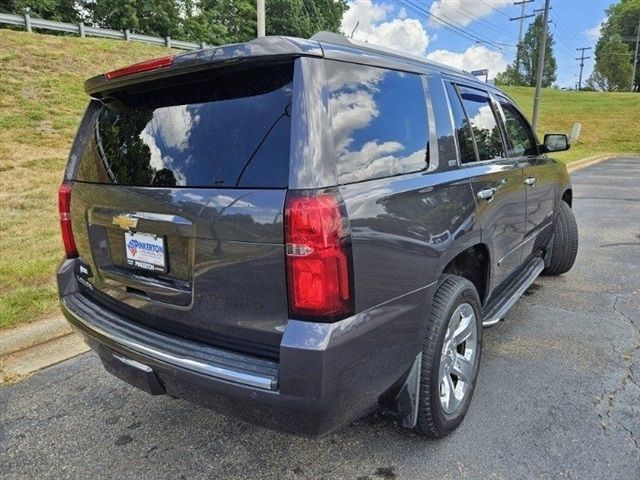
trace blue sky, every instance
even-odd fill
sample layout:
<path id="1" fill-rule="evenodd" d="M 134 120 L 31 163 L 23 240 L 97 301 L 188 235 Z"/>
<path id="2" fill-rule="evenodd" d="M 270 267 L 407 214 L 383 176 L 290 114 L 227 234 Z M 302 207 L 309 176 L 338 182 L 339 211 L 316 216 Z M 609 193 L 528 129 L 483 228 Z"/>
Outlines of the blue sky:
<path id="1" fill-rule="evenodd" d="M 489 67 L 491 78 L 514 59 L 518 34 L 519 22 L 508 19 L 519 15 L 522 7 L 513 5 L 513 0 L 438 0 L 422 2 L 418 0 L 354 0 L 349 3 L 350 8 L 343 18 L 343 31 L 349 36 L 355 27 L 354 38 L 399 49 L 468 70 Z M 574 59 L 579 56 L 578 47 L 593 47 L 584 54 L 592 58 L 585 61 L 583 83 L 593 69 L 593 50 L 598 37 L 598 27 L 605 18 L 605 9 L 614 2 L 605 0 L 551 0 L 551 30 L 556 41 L 554 51 L 558 66 L 556 83 L 562 87 L 574 87 L 578 80 L 579 62 Z M 530 14 L 544 6 L 544 0 L 535 0 L 525 5 L 525 13 Z M 524 32 L 533 18 L 524 19 Z M 439 19 L 449 24 L 444 27 Z"/>

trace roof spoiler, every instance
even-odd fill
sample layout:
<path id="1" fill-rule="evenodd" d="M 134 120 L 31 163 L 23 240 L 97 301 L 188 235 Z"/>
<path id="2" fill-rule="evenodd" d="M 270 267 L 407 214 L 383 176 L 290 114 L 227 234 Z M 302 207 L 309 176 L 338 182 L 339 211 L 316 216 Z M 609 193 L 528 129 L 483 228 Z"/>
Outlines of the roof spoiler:
<path id="1" fill-rule="evenodd" d="M 260 37 L 249 42 L 208 48 L 185 53 L 180 55 L 145 62 L 104 74 L 98 75 L 85 81 L 84 86 L 85 91 L 93 98 L 100 99 L 105 92 L 114 91 L 133 84 L 192 73 L 218 67 L 230 63 L 234 64 L 258 61 L 275 61 L 303 56 L 323 57 L 322 49 L 317 41 L 278 36 Z M 141 65 L 152 66 L 155 68 L 136 68 Z M 165 60 L 161 65 L 155 65 L 160 60 Z M 171 62 L 165 61 L 171 57 Z M 112 74 L 118 72 L 117 76 Z"/>

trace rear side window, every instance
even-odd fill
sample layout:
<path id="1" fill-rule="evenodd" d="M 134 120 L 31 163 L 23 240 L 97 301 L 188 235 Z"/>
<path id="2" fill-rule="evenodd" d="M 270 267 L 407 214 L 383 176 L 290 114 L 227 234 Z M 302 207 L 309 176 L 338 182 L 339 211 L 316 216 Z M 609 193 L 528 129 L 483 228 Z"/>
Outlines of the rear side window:
<path id="1" fill-rule="evenodd" d="M 528 123 L 523 117 L 516 107 L 509 101 L 502 97 L 497 97 L 504 116 L 506 132 L 511 144 L 508 150 L 509 157 L 529 156 L 537 154 L 536 143 L 531 129 Z"/>
<path id="2" fill-rule="evenodd" d="M 451 106 L 451 112 L 453 120 L 460 153 L 460 160 L 462 164 L 472 162 L 477 160 L 473 136 L 469 122 L 462 106 L 460 98 L 456 89 L 452 84 L 447 85 L 448 94 Z"/>
<path id="3" fill-rule="evenodd" d="M 327 60 L 326 64 L 329 93 L 329 107 L 338 161 L 337 167 L 339 183 L 343 184 L 424 170 L 428 164 L 428 127 L 424 89 L 419 75 L 372 67 Z"/>
<path id="4" fill-rule="evenodd" d="M 501 134 L 490 100 L 487 94 L 481 91 L 464 87 L 458 87 L 459 92 L 478 151 L 478 156 L 480 161 L 503 157 L 504 151 Z"/>
<path id="5" fill-rule="evenodd" d="M 286 187 L 288 179 L 293 65 L 279 65 L 242 71 L 213 73 L 167 85 L 117 93 L 95 115 L 92 131 L 81 158 L 76 180 L 80 181 L 140 186 L 187 187 Z"/>

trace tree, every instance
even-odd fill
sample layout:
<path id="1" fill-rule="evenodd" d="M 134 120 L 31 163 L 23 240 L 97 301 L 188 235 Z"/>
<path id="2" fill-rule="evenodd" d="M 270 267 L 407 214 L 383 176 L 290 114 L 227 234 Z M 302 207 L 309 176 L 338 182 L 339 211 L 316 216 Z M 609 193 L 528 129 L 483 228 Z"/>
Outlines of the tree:
<path id="1" fill-rule="evenodd" d="M 341 23 L 342 17 L 348 8 L 346 1 L 342 0 L 268 0 L 266 4 L 266 34 L 271 35 L 286 35 L 307 38 L 320 31 L 326 30 L 338 33 Z"/>
<path id="2" fill-rule="evenodd" d="M 517 47 L 517 53 L 519 62 L 515 61 L 502 73 L 497 75 L 495 81 L 497 84 L 508 85 L 514 85 L 535 86 L 541 35 L 543 26 L 543 20 L 542 15 L 538 15 L 534 21 L 528 28 L 522 40 Z M 555 82 L 557 65 L 553 52 L 554 39 L 547 26 L 545 26 L 547 33 L 547 38 L 545 50 L 545 59 L 543 71 L 542 82 L 542 87 L 549 87 Z"/>
<path id="3" fill-rule="evenodd" d="M 607 42 L 601 45 L 596 58 L 596 64 L 593 75 L 596 74 L 596 78 L 594 78 L 594 86 L 599 86 L 601 90 L 608 91 L 624 91 L 630 89 L 633 66 L 628 60 L 632 55 L 628 46 L 621 40 L 620 36 L 616 34 L 611 37 Z"/>
<path id="4" fill-rule="evenodd" d="M 609 83 L 606 77 L 596 69 L 594 70 L 586 82 L 586 86 L 593 90 L 602 91 L 610 91 Z"/>
<path id="5" fill-rule="evenodd" d="M 80 1 L 76 0 L 0 0 L 0 12 L 20 14 L 28 14 L 35 17 L 51 20 L 70 22 L 77 22 L 82 20 L 82 15 L 80 12 Z"/>
<path id="6" fill-rule="evenodd" d="M 621 54 L 614 59 L 621 64 L 630 63 L 632 72 L 634 59 L 633 56 L 635 44 L 636 34 L 639 25 L 640 15 L 640 0 L 622 0 L 607 9 L 607 20 L 602 24 L 601 35 L 596 45 L 595 51 L 596 65 L 594 71 L 599 71 L 603 76 L 610 70 L 601 68 L 599 64 L 610 64 L 612 60 L 609 56 L 612 47 L 609 45 L 617 35 L 623 43 L 629 48 L 624 53 L 618 45 L 617 49 Z M 640 66 L 636 69 L 636 76 L 633 83 L 640 88 Z M 620 90 L 629 90 L 631 86 L 631 79 L 629 76 L 628 85 L 620 85 Z M 618 84 L 617 80 L 610 79 L 612 84 Z M 621 69 L 624 70 L 624 66 L 619 69 L 614 69 L 614 73 Z M 640 51 L 639 57 L 636 61 L 640 64 Z"/>

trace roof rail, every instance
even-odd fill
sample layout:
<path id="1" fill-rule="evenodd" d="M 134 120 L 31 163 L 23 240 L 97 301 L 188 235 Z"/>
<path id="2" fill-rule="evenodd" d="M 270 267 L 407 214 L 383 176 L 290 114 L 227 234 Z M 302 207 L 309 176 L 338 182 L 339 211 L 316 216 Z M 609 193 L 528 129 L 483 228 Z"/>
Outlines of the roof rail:
<path id="1" fill-rule="evenodd" d="M 397 57 L 405 60 L 409 59 L 424 64 L 434 65 L 450 71 L 454 71 L 469 76 L 469 72 L 445 65 L 441 63 L 429 60 L 425 57 L 411 54 L 398 50 L 352 39 L 350 39 L 343 35 L 328 31 L 320 31 L 312 36 L 310 40 L 340 45 L 381 54 Z"/>

